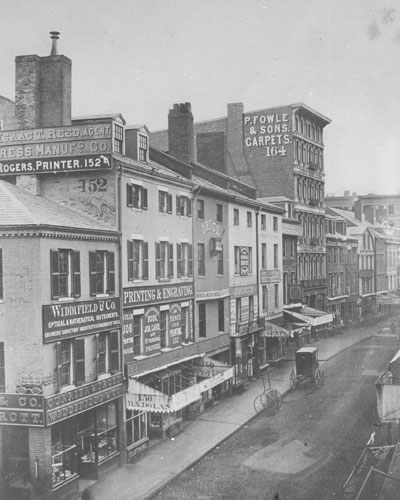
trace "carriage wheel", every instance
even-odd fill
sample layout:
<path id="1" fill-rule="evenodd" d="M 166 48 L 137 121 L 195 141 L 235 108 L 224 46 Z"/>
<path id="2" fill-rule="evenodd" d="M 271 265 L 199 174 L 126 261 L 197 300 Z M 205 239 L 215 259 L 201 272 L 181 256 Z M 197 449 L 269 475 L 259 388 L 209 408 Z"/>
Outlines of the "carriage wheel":
<path id="1" fill-rule="evenodd" d="M 314 376 L 314 382 L 317 389 L 319 389 L 322 385 L 323 382 L 322 377 L 321 371 L 318 369 L 317 369 Z"/>
<path id="2" fill-rule="evenodd" d="M 289 378 L 290 385 L 290 389 L 293 390 L 296 388 L 297 384 L 297 378 L 294 370 L 292 368 L 290 375 L 290 380 Z"/>

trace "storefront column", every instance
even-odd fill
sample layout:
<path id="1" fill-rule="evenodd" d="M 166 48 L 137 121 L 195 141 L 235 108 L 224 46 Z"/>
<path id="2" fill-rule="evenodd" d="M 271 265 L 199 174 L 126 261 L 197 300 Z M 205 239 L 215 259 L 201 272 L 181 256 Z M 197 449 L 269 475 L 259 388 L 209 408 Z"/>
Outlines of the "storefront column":
<path id="1" fill-rule="evenodd" d="M 29 440 L 30 474 L 33 490 L 34 499 L 38 500 L 42 498 L 45 491 L 50 491 L 52 488 L 52 468 L 51 445 L 51 428 L 37 428 L 31 427 L 29 430 Z"/>

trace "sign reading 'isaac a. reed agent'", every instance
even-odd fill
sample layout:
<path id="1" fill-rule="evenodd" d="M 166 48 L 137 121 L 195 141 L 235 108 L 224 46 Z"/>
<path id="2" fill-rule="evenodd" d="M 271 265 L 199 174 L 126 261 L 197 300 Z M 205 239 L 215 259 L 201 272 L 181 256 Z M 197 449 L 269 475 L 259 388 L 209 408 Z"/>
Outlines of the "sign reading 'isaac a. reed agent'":
<path id="1" fill-rule="evenodd" d="M 114 328 L 120 326 L 119 298 L 108 298 L 76 303 L 68 303 L 45 305 L 42 306 L 43 325 L 43 342 L 46 343 L 59 341 L 60 339 L 71 338 L 79 335 L 92 334 L 110 328 Z"/>

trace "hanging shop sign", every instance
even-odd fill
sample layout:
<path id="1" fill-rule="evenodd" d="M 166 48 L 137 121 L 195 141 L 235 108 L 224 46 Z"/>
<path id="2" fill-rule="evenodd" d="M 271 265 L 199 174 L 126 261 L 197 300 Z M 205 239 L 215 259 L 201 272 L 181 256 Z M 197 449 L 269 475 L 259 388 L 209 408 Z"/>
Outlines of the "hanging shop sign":
<path id="1" fill-rule="evenodd" d="M 55 342 L 67 338 L 96 333 L 110 328 L 114 328 L 120 326 L 119 298 L 108 298 L 82 302 L 61 303 L 42 306 L 43 332 L 43 343 Z"/>
<path id="2" fill-rule="evenodd" d="M 38 395 L 5 394 L 0 394 L 0 425 L 36 426 L 40 427 L 44 427 L 43 396 Z"/>
<path id="3" fill-rule="evenodd" d="M 111 168 L 111 154 L 93 154 L 92 155 L 65 157 L 57 157 L 26 159 L 0 160 L 0 177 L 6 175 L 17 175 L 26 174 L 30 175 L 60 172 L 70 172 L 94 170 Z"/>
<path id="4" fill-rule="evenodd" d="M 124 307 L 131 306 L 140 306 L 157 303 L 162 303 L 174 301 L 178 299 L 184 300 L 194 298 L 194 292 L 193 283 L 186 283 L 183 285 L 165 285 L 145 287 L 136 287 L 124 288 L 123 293 L 123 303 Z"/>

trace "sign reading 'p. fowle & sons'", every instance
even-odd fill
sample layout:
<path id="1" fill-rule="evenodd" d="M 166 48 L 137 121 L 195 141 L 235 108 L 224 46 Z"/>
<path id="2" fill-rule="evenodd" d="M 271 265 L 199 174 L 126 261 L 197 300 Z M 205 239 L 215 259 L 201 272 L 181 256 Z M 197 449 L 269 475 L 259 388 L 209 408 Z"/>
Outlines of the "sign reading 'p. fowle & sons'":
<path id="1" fill-rule="evenodd" d="M 82 302 L 61 303 L 42 306 L 43 326 L 43 343 L 55 342 L 67 338 L 71 338 L 79 335 L 92 334 L 110 328 L 114 328 L 120 326 L 120 319 L 119 298 L 108 298 Z"/>
<path id="2" fill-rule="evenodd" d="M 80 125 L 65 127 L 58 127 L 0 132 L 0 175 L 33 174 L 77 170 L 87 170 L 111 168 L 112 136 L 110 124 L 99 124 L 95 126 Z"/>

